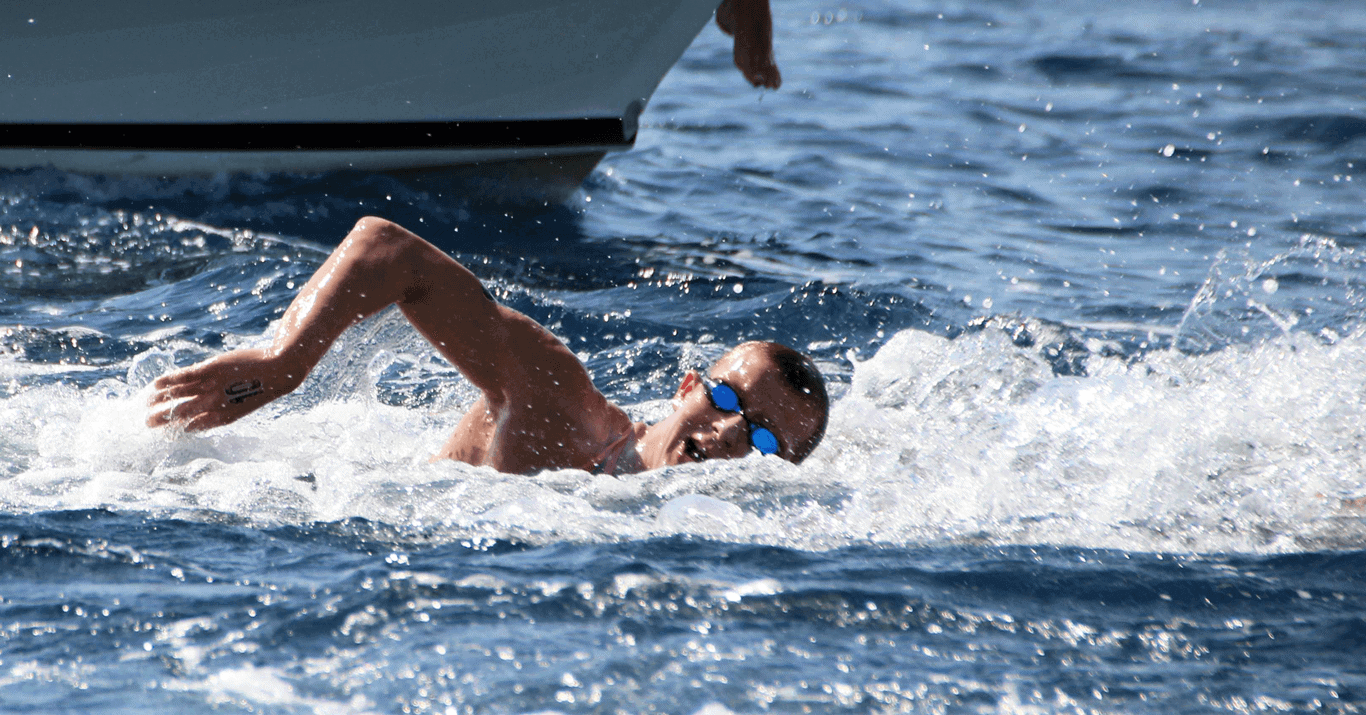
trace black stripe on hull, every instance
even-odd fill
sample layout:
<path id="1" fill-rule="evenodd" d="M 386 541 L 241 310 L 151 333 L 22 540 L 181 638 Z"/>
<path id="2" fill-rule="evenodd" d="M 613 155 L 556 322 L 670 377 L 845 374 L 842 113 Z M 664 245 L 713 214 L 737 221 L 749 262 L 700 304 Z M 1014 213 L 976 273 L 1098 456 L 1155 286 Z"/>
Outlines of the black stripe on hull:
<path id="1" fill-rule="evenodd" d="M 388 122 L 160 123 L 0 123 L 0 149 L 88 149 L 165 151 L 299 151 L 537 148 L 625 145 L 633 143 L 634 136 L 626 137 L 621 118 L 567 119 L 503 121 Z"/>

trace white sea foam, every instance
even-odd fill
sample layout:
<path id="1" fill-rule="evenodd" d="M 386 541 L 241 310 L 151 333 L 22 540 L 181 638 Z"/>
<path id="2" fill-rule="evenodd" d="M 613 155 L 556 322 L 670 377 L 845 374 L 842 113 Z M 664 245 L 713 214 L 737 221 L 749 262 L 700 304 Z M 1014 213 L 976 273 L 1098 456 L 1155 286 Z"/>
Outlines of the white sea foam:
<path id="1" fill-rule="evenodd" d="M 262 708 L 283 708 L 291 710 L 312 712 L 321 715 L 362 715 L 375 712 L 374 704 L 362 695 L 353 695 L 348 701 L 335 701 L 300 693 L 285 672 L 278 668 L 247 665 L 240 668 L 223 669 L 198 679 L 190 678 L 176 678 L 160 684 L 162 688 L 171 691 L 204 693 L 209 704 L 215 707 L 226 705 L 252 711 Z"/>
<path id="2" fill-rule="evenodd" d="M 426 408 L 392 407 L 375 400 L 373 386 L 339 398 L 314 389 L 313 397 L 208 433 L 176 434 L 142 427 L 148 389 L 138 371 L 85 389 L 47 384 L 0 399 L 0 507 L 10 511 L 101 508 L 266 524 L 332 521 L 357 517 L 453 540 L 476 536 L 546 541 L 635 539 L 683 533 L 719 539 L 819 549 L 868 542 L 906 545 L 947 541 L 1068 544 L 1141 550 L 1277 552 L 1362 544 L 1366 536 L 1362 513 L 1347 502 L 1366 493 L 1363 453 L 1366 339 L 1351 335 L 1332 344 L 1300 333 L 1204 355 L 1153 351 L 1137 362 L 1092 354 L 1087 377 L 1057 376 L 1035 348 L 1018 348 L 1004 332 L 988 329 L 951 340 L 915 330 L 896 334 L 874 358 L 856 365 L 852 385 L 835 407 L 825 444 L 801 467 L 762 457 L 658 470 L 618 479 L 567 469 L 526 478 L 427 458 L 444 440 L 468 395 Z M 663 404 L 634 405 L 638 413 L 661 413 Z M 146 355 L 133 363 L 144 368 L 161 358 Z"/>
<path id="3" fill-rule="evenodd" d="M 868 539 L 898 542 L 940 538 L 1181 550 L 1284 550 L 1362 541 L 1359 513 L 1343 504 L 1363 491 L 1362 411 L 1366 382 L 1359 370 L 1366 344 L 1359 337 L 1333 345 L 1296 333 L 1254 347 L 1236 347 L 1200 357 L 1162 351 L 1135 363 L 1092 356 L 1089 377 L 1059 377 L 1031 351 L 1014 347 L 1003 333 L 990 331 L 953 341 L 914 331 L 897 335 L 875 358 L 858 366 L 851 391 L 836 407 L 829 443 L 816 456 L 815 468 L 848 475 L 855 496 L 842 512 L 846 524 L 868 524 Z"/>

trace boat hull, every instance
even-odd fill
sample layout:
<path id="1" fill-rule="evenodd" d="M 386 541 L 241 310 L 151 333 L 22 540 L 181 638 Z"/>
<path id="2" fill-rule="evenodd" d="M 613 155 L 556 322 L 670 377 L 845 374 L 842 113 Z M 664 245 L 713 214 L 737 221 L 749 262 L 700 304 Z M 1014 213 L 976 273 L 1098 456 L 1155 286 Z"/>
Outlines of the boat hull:
<path id="1" fill-rule="evenodd" d="M 134 6 L 85 0 L 44 6 L 13 3 L 0 14 L 0 168 L 50 167 L 83 173 L 165 175 L 274 171 L 310 173 L 345 169 L 410 172 L 485 165 L 505 168 L 516 162 L 581 169 L 585 158 L 632 146 L 637 117 L 657 85 L 710 17 L 717 0 L 505 0 L 495 3 L 416 0 L 392 5 L 344 0 L 238 0 L 229 4 L 186 3 L 179 0 L 143 0 Z"/>

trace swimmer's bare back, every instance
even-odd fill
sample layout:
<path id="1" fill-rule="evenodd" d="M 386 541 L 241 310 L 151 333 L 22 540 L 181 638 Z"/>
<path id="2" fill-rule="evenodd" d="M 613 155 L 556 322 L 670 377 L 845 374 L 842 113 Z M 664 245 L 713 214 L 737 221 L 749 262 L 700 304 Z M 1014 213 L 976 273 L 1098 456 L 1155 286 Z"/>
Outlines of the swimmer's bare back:
<path id="1" fill-rule="evenodd" d="M 632 425 L 625 414 L 601 395 L 577 357 L 538 323 L 493 301 L 473 273 L 433 246 L 393 222 L 369 217 L 362 219 L 302 289 L 281 320 L 270 347 L 237 350 L 157 379 L 148 426 L 180 425 L 187 431 L 205 430 L 232 423 L 298 387 L 340 334 L 353 324 L 396 303 L 410 323 L 483 394 L 436 458 L 451 458 L 517 473 L 587 464 Z"/>

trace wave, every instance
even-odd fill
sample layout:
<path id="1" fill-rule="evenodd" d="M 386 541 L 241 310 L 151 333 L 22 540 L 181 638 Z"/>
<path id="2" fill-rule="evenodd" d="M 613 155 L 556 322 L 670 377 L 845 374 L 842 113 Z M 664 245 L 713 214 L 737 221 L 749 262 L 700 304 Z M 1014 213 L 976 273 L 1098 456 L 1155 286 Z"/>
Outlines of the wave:
<path id="1" fill-rule="evenodd" d="M 568 469 L 525 478 L 453 463 L 427 463 L 474 392 L 450 371 L 404 351 L 404 338 L 384 338 L 389 345 L 361 360 L 339 358 L 324 364 L 303 391 L 234 425 L 205 434 L 174 434 L 141 426 L 149 381 L 176 359 L 171 350 L 152 348 L 131 361 L 126 377 L 102 379 L 92 385 L 44 384 L 19 390 L 0 403 L 0 447 L 6 474 L 0 481 L 0 508 L 11 513 L 106 508 L 201 520 L 296 525 L 361 518 L 439 539 L 498 538 L 531 542 L 636 540 L 683 534 L 815 550 L 867 543 L 909 546 L 940 543 L 1069 545 L 1151 551 L 1272 553 L 1359 547 L 1366 539 L 1361 512 L 1363 450 L 1366 338 L 1358 333 L 1331 342 L 1300 332 L 1198 355 L 1169 349 L 1133 355 L 1090 339 L 1083 371 L 1060 370 L 1045 340 L 1021 341 L 1022 330 L 1045 335 L 1049 326 L 997 319 L 953 339 L 913 329 L 897 333 L 869 360 L 855 363 L 851 384 L 835 405 L 825 444 L 801 467 L 762 457 L 669 468 L 617 479 Z M 636 419 L 656 419 L 669 410 L 667 401 L 648 400 L 629 406 Z M 8 360 L 4 373 L 25 372 L 23 364 Z"/>

